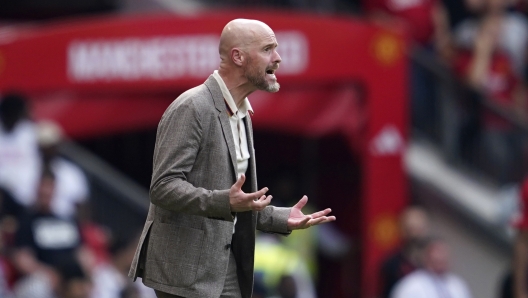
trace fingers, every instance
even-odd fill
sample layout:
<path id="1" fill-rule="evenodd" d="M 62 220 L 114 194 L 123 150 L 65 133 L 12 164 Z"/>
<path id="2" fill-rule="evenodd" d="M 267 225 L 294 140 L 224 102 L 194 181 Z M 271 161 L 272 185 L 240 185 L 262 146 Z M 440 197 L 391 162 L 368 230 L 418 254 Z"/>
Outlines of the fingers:
<path id="1" fill-rule="evenodd" d="M 323 216 L 316 218 L 312 218 L 309 216 L 305 216 L 303 219 L 296 223 L 293 227 L 293 229 L 306 229 L 311 227 L 317 225 L 334 221 L 336 220 L 336 216 L 328 216 L 330 217 Z"/>
<path id="2" fill-rule="evenodd" d="M 299 226 L 302 227 L 307 226 L 309 222 L 311 219 L 311 217 L 310 216 L 306 216 L 299 222 Z"/>
<path id="3" fill-rule="evenodd" d="M 305 206 L 308 200 L 308 198 L 305 194 L 301 199 L 301 200 L 294 205 L 293 208 L 296 208 L 300 210 L 301 209 Z"/>
<path id="4" fill-rule="evenodd" d="M 246 211 L 253 210 L 259 211 L 265 208 L 271 201 L 271 196 L 266 197 L 265 195 L 268 190 L 267 186 L 258 191 L 253 193 L 245 193 L 240 189 L 245 181 L 245 176 L 241 174 L 241 176 L 235 183 L 231 188 L 230 193 L 230 202 L 231 210 L 235 212 L 242 212 Z"/>
<path id="5" fill-rule="evenodd" d="M 317 225 L 333 221 L 337 218 L 333 217 L 335 216 L 327 217 L 326 216 L 313 219 L 308 216 L 302 220 L 297 226 L 298 229 L 306 229 L 311 227 Z"/>
<path id="6" fill-rule="evenodd" d="M 272 198 L 271 194 L 270 196 L 265 196 L 263 195 L 257 200 L 252 203 L 252 210 L 259 211 L 263 210 L 263 209 L 271 203 Z"/>
<path id="7" fill-rule="evenodd" d="M 332 210 L 329 208 L 327 208 L 327 209 L 313 213 L 311 215 L 312 218 L 319 218 L 319 217 L 328 215 Z"/>
<path id="8" fill-rule="evenodd" d="M 335 221 L 335 216 L 331 216 L 329 217 L 323 216 L 325 217 L 321 217 L 308 221 L 307 225 L 309 226 L 313 226 L 316 225 L 333 221 Z"/>
<path id="9" fill-rule="evenodd" d="M 247 196 L 252 200 L 258 200 L 267 193 L 268 189 L 269 188 L 265 187 L 260 190 L 256 192 L 252 193 L 248 193 Z"/>
<path id="10" fill-rule="evenodd" d="M 292 230 L 301 229 L 305 229 L 309 227 L 309 225 L 308 224 L 311 219 L 312 218 L 308 215 L 304 216 L 303 215 L 302 219 L 296 219 L 291 221 L 291 222 L 289 221 L 288 225 L 288 229 Z"/>
<path id="11" fill-rule="evenodd" d="M 245 181 L 245 176 L 243 173 L 235 183 L 233 186 L 238 189 L 241 189 Z"/>
<path id="12" fill-rule="evenodd" d="M 262 203 L 267 202 L 271 202 L 271 200 L 273 197 L 272 195 L 266 196 L 264 195 L 262 196 L 257 200 L 254 202 Z"/>

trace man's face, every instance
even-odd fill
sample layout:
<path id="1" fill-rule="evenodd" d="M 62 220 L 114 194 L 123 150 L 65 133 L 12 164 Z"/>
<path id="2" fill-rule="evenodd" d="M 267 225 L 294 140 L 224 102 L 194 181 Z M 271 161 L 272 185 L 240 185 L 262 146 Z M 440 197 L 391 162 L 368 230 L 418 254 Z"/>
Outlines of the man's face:
<path id="1" fill-rule="evenodd" d="M 428 236 L 429 232 L 429 222 L 427 216 L 424 211 L 415 208 L 411 208 L 406 211 L 402 216 L 401 221 L 401 230 L 402 236 L 406 242 L 407 241 L 418 239 L 422 239 Z"/>
<path id="2" fill-rule="evenodd" d="M 426 265 L 429 269 L 435 273 L 439 274 L 443 274 L 449 272 L 449 250 L 448 246 L 444 243 L 439 242 L 437 243 L 430 244 L 430 246 L 426 248 Z"/>
<path id="3" fill-rule="evenodd" d="M 276 79 L 275 72 L 278 69 L 281 58 L 276 50 L 278 45 L 274 34 L 271 30 L 262 30 L 255 33 L 255 41 L 247 48 L 247 58 L 244 67 L 244 75 L 250 83 L 252 83 L 257 89 L 269 92 L 276 92 L 279 90 L 280 86 Z"/>

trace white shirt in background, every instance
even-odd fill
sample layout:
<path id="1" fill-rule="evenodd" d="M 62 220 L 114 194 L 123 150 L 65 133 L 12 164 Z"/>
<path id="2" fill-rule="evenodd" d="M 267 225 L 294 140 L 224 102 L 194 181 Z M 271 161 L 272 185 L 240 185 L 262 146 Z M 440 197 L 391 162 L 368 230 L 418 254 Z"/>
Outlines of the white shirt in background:
<path id="1" fill-rule="evenodd" d="M 38 148 L 36 133 L 36 127 L 34 123 L 28 120 L 21 120 L 10 133 L 7 134 L 0 123 L 0 186 L 8 191 L 19 204 L 27 207 L 32 205 L 35 200 L 35 193 L 37 184 L 40 177 L 39 167 L 40 159 Z"/>
<path id="2" fill-rule="evenodd" d="M 54 195 L 52 199 L 51 206 L 52 212 L 56 215 L 63 218 L 73 218 L 77 211 L 76 206 L 81 203 L 85 202 L 89 194 L 89 186 L 85 174 L 78 166 L 63 158 L 57 157 L 50 164 L 51 169 L 55 176 L 56 186 Z"/>
<path id="3" fill-rule="evenodd" d="M 131 281 L 128 277 L 118 271 L 115 267 L 110 264 L 102 264 L 95 268 L 92 274 L 92 280 L 93 286 L 90 298 L 122 298 L 121 293 Z M 132 283 L 139 295 L 139 298 L 156 298 L 154 290 L 145 286 L 139 277 L 137 281 Z"/>
<path id="4" fill-rule="evenodd" d="M 528 45 L 528 22 L 524 16 L 517 12 L 509 12 L 504 18 L 499 29 L 500 31 L 498 39 L 498 48 L 507 54 L 511 61 L 513 68 L 518 75 L 523 75 L 525 61 Z M 459 24 L 454 31 L 454 39 L 457 46 L 467 48 L 473 48 L 474 42 L 478 35 L 480 25 L 479 24 L 480 21 L 476 19 L 467 19 Z"/>
<path id="5" fill-rule="evenodd" d="M 455 274 L 449 273 L 442 275 L 437 275 L 422 269 L 412 272 L 397 283 L 391 294 L 390 298 L 471 298 L 471 295 L 465 282 Z"/>

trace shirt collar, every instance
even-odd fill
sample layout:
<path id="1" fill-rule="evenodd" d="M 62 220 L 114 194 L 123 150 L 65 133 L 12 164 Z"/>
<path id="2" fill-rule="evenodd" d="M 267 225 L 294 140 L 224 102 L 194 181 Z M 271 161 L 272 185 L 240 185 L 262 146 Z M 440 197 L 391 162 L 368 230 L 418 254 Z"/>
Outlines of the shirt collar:
<path id="1" fill-rule="evenodd" d="M 232 96 L 220 75 L 218 74 L 218 70 L 213 71 L 213 77 L 215 78 L 219 85 L 223 95 L 230 116 L 237 114 L 240 118 L 244 118 L 247 114 L 248 110 L 252 116 L 253 114 L 253 110 L 247 97 L 245 98 L 240 107 L 237 107 Z"/>

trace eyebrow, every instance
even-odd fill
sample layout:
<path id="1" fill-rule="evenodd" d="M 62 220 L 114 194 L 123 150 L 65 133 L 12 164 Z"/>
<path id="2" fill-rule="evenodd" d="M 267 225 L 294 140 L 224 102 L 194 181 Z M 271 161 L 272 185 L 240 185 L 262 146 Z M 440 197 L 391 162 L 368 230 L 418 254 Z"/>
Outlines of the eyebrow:
<path id="1" fill-rule="evenodd" d="M 266 48 L 271 46 L 272 47 L 278 47 L 279 43 L 278 45 L 278 42 L 271 42 L 273 43 L 269 43 L 263 46 L 263 48 Z"/>

